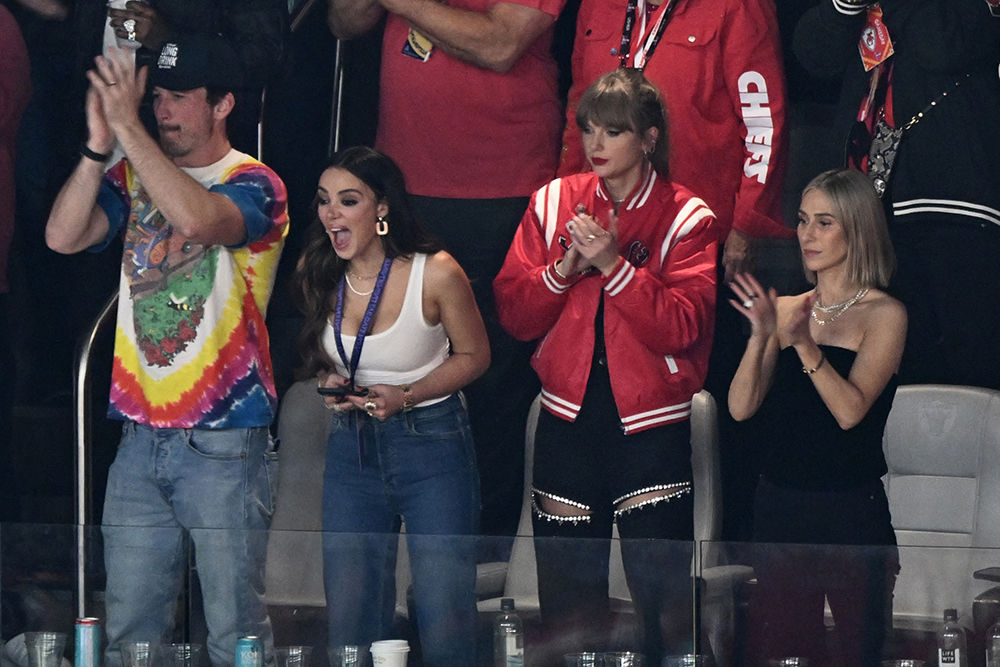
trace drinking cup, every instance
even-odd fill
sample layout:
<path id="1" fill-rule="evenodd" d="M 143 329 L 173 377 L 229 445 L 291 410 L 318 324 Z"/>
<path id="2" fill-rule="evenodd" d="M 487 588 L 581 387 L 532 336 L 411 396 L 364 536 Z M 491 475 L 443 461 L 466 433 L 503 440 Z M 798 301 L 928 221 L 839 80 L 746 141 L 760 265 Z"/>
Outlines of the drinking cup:
<path id="1" fill-rule="evenodd" d="M 160 658 L 161 667 L 198 667 L 200 658 L 201 646 L 200 644 L 179 643 L 161 646 L 158 653 Z"/>
<path id="2" fill-rule="evenodd" d="M 565 654 L 564 657 L 566 667 L 604 667 L 603 654 L 591 652 L 582 652 L 580 653 L 573 653 Z"/>
<path id="3" fill-rule="evenodd" d="M 633 652 L 607 652 L 603 654 L 604 667 L 643 667 L 644 661 L 644 655 Z"/>
<path id="4" fill-rule="evenodd" d="M 152 667 L 154 651 L 152 643 L 148 641 L 132 641 L 130 642 L 123 642 L 120 646 L 123 664 L 123 667 Z"/>
<path id="5" fill-rule="evenodd" d="M 61 667 L 67 637 L 66 633 L 46 631 L 24 632 L 25 646 L 30 667 Z"/>
<path id="6" fill-rule="evenodd" d="M 369 667 L 369 650 L 367 646 L 360 645 L 344 645 L 346 646 L 331 647 L 328 651 L 330 667 Z"/>
<path id="7" fill-rule="evenodd" d="M 800 657 L 790 656 L 791 657 L 786 657 L 769 660 L 769 667 L 808 667 L 808 659 L 804 657 Z"/>
<path id="8" fill-rule="evenodd" d="M 710 667 L 709 655 L 701 654 L 685 654 L 683 655 L 673 655 L 665 657 L 661 667 Z"/>
<path id="9" fill-rule="evenodd" d="M 309 660 L 312 652 L 312 647 L 308 646 L 288 646 L 286 647 L 276 647 L 274 651 L 277 667 L 308 667 Z"/>
<path id="10" fill-rule="evenodd" d="M 373 642 L 370 648 L 373 667 L 406 667 L 408 654 L 410 649 L 407 641 L 403 640 L 383 640 Z"/>

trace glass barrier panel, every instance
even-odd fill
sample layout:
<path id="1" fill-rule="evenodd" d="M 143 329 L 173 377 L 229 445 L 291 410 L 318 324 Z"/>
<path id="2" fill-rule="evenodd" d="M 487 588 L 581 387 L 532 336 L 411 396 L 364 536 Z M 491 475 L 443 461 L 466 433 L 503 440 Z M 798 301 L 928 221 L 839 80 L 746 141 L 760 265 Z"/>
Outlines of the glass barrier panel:
<path id="1" fill-rule="evenodd" d="M 63 667 L 75 661 L 74 622 L 77 616 L 78 562 L 82 553 L 85 615 L 99 618 L 102 634 L 108 630 L 108 616 L 122 627 L 127 601 L 165 607 L 162 617 L 151 613 L 116 631 L 128 638 L 109 651 L 105 634 L 97 665 L 112 667 L 221 667 L 235 663 L 236 650 L 209 642 L 204 599 L 209 589 L 247 614 L 261 590 L 269 622 L 253 633 L 265 637 L 266 667 L 339 667 L 352 651 L 363 656 L 374 640 L 405 640 L 407 665 L 453 664 L 487 667 L 494 664 L 495 626 L 503 598 L 512 598 L 521 624 L 524 666 L 591 664 L 595 666 L 662 665 L 664 657 L 696 653 L 696 599 L 692 543 L 649 540 L 595 540 L 391 534 L 368 535 L 291 531 L 176 530 L 129 527 L 89 527 L 6 524 L 0 527 L 3 667 L 59 667 L 30 663 L 24 633 L 44 630 L 67 635 Z M 234 588 L 218 590 L 217 573 L 233 569 L 239 551 L 261 554 L 259 572 L 242 571 Z M 174 644 L 194 644 L 202 648 L 197 653 L 166 653 L 159 648 Z M 137 642 L 150 642 L 146 661 Z M 164 628 L 161 636 L 153 636 L 152 626 Z M 166 569 L 175 579 L 154 573 Z M 251 633 L 238 627 L 234 636 Z"/>
<path id="2" fill-rule="evenodd" d="M 702 637 L 717 665 L 773 665 L 772 661 L 792 657 L 805 657 L 810 665 L 876 665 L 885 660 L 922 660 L 929 667 L 938 665 L 936 634 L 942 625 L 944 609 L 955 608 L 966 631 L 968 667 L 985 666 L 985 637 L 990 627 L 1000 619 L 1000 570 L 988 570 L 1000 565 L 1000 550 L 949 546 L 921 546 L 875 547 L 704 542 L 699 545 L 701 562 L 699 614 Z"/>
<path id="3" fill-rule="evenodd" d="M 57 633 L 66 637 L 61 654 L 71 663 L 75 655 L 74 628 L 79 608 L 78 593 L 85 590 L 84 607 L 85 615 L 104 618 L 104 589 L 103 544 L 100 527 L 90 526 L 79 530 L 75 525 L 6 523 L 0 525 L 0 641 L 3 645 L 0 662 L 5 667 L 27 667 L 26 633 Z"/>

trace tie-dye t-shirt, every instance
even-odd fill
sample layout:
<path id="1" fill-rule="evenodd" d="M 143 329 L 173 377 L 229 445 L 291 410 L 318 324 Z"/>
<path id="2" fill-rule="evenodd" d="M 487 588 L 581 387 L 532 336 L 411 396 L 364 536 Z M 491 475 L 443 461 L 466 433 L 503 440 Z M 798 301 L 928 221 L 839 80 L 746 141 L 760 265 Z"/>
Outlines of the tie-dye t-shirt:
<path id="1" fill-rule="evenodd" d="M 225 195 L 242 210 L 248 239 L 240 247 L 206 246 L 187 240 L 168 223 L 149 198 L 126 159 L 108 171 L 97 200 L 111 222 L 108 240 L 125 232 L 109 416 L 163 428 L 239 428 L 269 425 L 275 413 L 276 399 L 265 314 L 288 224 L 285 186 L 273 171 L 244 153 L 233 150 L 211 166 L 183 170 L 213 192 Z"/>

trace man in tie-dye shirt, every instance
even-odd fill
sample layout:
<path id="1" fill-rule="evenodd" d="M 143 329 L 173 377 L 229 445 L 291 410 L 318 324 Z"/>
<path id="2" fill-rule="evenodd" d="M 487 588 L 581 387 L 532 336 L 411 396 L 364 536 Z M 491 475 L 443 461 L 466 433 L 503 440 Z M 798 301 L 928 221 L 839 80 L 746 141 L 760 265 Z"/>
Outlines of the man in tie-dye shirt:
<path id="1" fill-rule="evenodd" d="M 214 667 L 232 666 L 236 640 L 245 635 L 261 636 L 270 657 L 273 637 L 262 595 L 266 533 L 272 509 L 275 456 L 268 432 L 277 405 L 264 316 L 287 227 L 285 187 L 276 175 L 260 162 L 230 148 L 225 122 L 234 105 L 240 69 L 207 39 L 169 40 L 149 70 L 160 141 L 148 135 L 136 113 L 146 84 L 146 67 L 137 73 L 130 59 L 116 50 L 96 59 L 87 99 L 88 141 L 82 145 L 80 162 L 56 200 L 46 229 L 48 245 L 59 252 L 99 251 L 120 237 L 124 244 L 109 416 L 124 421 L 122 441 L 110 472 L 104 510 L 108 666 L 121 665 L 120 645 L 130 641 L 171 642 L 176 601 L 181 590 L 185 539 L 193 542 L 209 632 L 208 651 Z M 106 170 L 106 163 L 116 142 L 127 157 Z"/>

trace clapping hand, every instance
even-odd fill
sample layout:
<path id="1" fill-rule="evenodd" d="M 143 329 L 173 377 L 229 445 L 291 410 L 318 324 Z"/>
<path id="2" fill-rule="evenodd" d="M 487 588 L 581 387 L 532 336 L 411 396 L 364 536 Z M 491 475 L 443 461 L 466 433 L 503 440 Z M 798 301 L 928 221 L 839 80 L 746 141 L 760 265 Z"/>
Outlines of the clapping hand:
<path id="1" fill-rule="evenodd" d="M 751 335 L 769 337 L 778 331 L 777 315 L 777 291 L 772 288 L 766 291 L 752 275 L 747 273 L 736 273 L 730 287 L 739 300 L 729 299 L 730 303 L 751 322 L 752 330 Z"/>
<path id="2" fill-rule="evenodd" d="M 618 262 L 619 253 L 617 237 L 618 218 L 613 212 L 609 214 L 609 221 L 606 229 L 580 205 L 576 210 L 574 217 L 566 225 L 573 239 L 573 244 L 566 254 L 560 267 L 560 272 L 564 275 L 572 275 L 593 266 L 599 269 L 604 275 L 608 275 Z"/>

